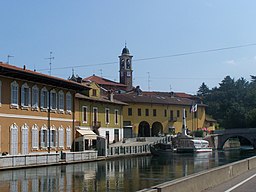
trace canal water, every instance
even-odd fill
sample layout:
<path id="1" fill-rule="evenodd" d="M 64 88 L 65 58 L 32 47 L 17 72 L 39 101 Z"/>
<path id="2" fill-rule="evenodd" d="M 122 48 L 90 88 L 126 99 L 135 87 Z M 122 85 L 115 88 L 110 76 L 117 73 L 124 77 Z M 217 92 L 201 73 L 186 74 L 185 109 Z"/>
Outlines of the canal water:
<path id="1" fill-rule="evenodd" d="M 256 155 L 256 151 L 252 150 L 234 150 L 232 151 L 215 151 L 211 153 L 187 154 L 175 154 L 162 158 L 147 156 L 133 157 L 103 161 L 55 166 L 48 166 L 44 167 L 13 170 L 0 171 L 0 192 L 28 192 L 32 191 L 37 192 L 84 192 L 91 191 L 126 192 L 131 192 L 146 188 L 194 173 L 236 161 Z"/>

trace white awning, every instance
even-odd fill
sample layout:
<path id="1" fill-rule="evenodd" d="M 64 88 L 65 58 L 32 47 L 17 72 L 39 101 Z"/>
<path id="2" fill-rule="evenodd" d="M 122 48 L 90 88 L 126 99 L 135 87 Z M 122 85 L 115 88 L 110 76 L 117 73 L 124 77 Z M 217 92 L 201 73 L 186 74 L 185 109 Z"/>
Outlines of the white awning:
<path id="1" fill-rule="evenodd" d="M 83 136 L 87 139 L 89 139 L 96 140 L 97 138 L 97 136 L 92 130 L 88 129 L 77 129 L 77 132 Z"/>

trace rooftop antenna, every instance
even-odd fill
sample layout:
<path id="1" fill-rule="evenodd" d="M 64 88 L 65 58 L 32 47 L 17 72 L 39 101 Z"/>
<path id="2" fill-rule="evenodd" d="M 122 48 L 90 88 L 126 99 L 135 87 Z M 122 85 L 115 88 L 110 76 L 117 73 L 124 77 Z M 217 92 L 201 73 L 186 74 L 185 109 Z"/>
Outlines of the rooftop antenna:
<path id="1" fill-rule="evenodd" d="M 13 57 L 15 56 L 7 55 L 7 64 L 9 64 L 11 56 L 12 57 Z"/>
<path id="2" fill-rule="evenodd" d="M 150 72 L 146 72 L 148 73 L 148 91 L 150 91 Z"/>
<path id="3" fill-rule="evenodd" d="M 101 77 L 103 77 L 103 70 L 101 68 L 100 71 Z"/>
<path id="4" fill-rule="evenodd" d="M 44 58 L 49 60 L 49 64 L 50 70 L 49 71 L 49 75 L 51 75 L 51 71 L 52 59 L 53 61 L 54 57 L 52 57 L 52 52 L 50 52 L 50 57 L 48 58 Z"/>

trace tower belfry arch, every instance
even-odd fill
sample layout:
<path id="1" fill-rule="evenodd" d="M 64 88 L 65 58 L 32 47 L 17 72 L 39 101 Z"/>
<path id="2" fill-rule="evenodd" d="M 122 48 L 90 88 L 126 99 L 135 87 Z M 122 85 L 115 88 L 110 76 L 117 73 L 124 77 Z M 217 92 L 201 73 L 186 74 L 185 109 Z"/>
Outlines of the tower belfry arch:
<path id="1" fill-rule="evenodd" d="M 122 51 L 121 55 L 119 57 L 119 65 L 120 69 L 119 71 L 120 83 L 127 85 L 127 91 L 131 90 L 133 88 L 133 84 L 132 82 L 133 78 L 132 61 L 132 57 L 133 57 L 130 53 L 128 48 L 127 47 L 125 43 L 125 46 Z"/>

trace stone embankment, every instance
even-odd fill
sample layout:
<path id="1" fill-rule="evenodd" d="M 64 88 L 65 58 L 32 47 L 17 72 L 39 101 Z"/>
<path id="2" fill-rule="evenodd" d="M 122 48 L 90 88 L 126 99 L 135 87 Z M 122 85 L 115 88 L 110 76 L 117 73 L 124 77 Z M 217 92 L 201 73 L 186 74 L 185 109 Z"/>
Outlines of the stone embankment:
<path id="1" fill-rule="evenodd" d="M 256 167 L 256 157 L 253 157 L 246 159 L 236 162 L 218 167 L 205 171 L 204 171 L 197 173 L 178 179 L 160 184 L 147 189 L 140 190 L 139 192 L 170 192 L 168 191 L 182 192 L 186 191 L 193 192 L 199 192 L 209 188 L 212 187 L 216 186 L 237 176 L 249 170 L 255 169 Z"/>
<path id="2" fill-rule="evenodd" d="M 23 168 L 42 166 L 56 165 L 72 163 L 76 163 L 96 161 L 108 159 L 113 158 L 118 158 L 126 156 L 131 156 L 146 155 L 150 154 L 150 145 L 154 143 L 164 142 L 168 142 L 169 137 L 153 137 L 151 138 L 134 138 L 128 139 L 124 142 L 120 142 L 109 145 L 105 156 L 98 156 L 98 151 L 94 150 L 89 150 L 77 152 L 66 152 L 68 151 L 53 153 L 37 153 L 22 155 L 8 155 L 0 156 L 0 170 L 8 169 Z"/>

